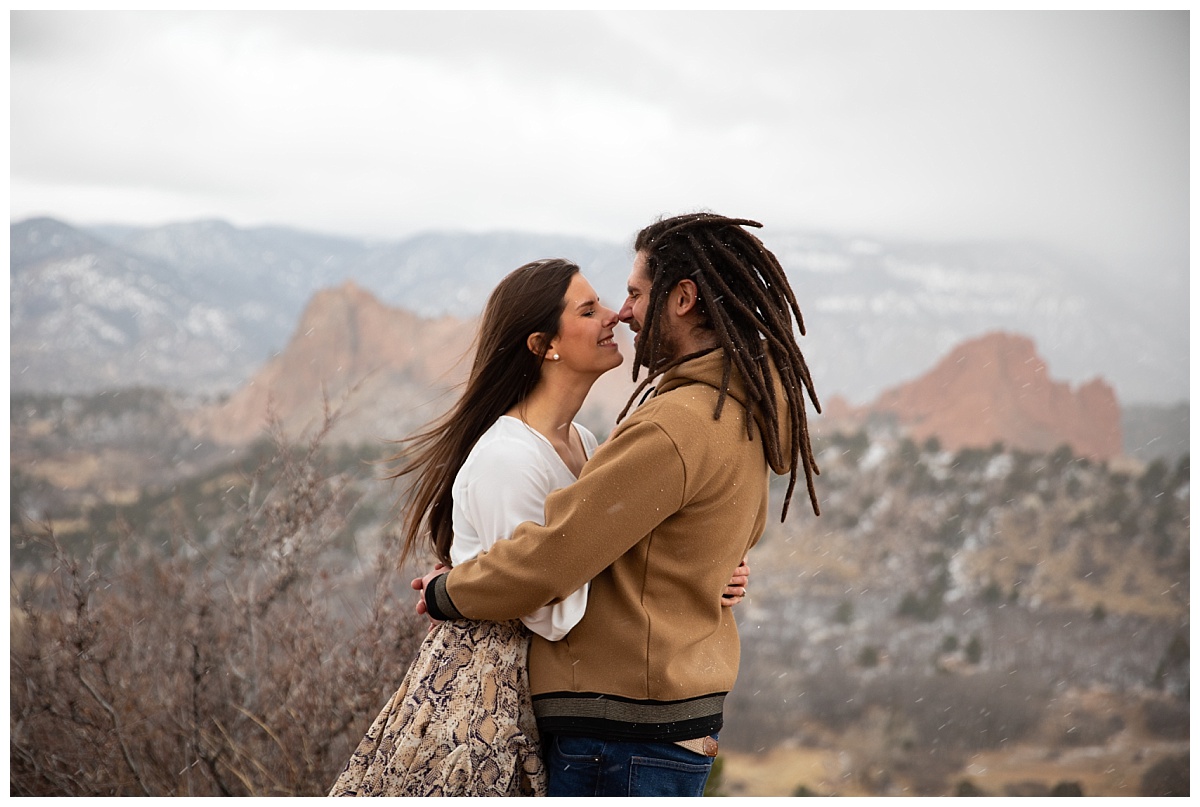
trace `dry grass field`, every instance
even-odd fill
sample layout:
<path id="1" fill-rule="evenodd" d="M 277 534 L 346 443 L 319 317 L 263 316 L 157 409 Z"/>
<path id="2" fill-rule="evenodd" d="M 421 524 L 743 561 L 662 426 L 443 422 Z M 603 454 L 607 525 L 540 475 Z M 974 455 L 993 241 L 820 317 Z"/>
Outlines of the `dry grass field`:
<path id="1" fill-rule="evenodd" d="M 1046 795 L 1059 783 L 1077 783 L 1085 796 L 1134 797 L 1143 795 L 1143 778 L 1154 765 L 1166 759 L 1189 756 L 1190 739 L 1173 740 L 1150 736 L 1141 726 L 1136 705 L 1119 707 L 1128 727 L 1111 736 L 1105 744 L 1063 748 L 1060 743 L 1038 741 L 1019 744 L 1009 748 L 973 753 L 961 770 L 947 777 L 946 795 L 955 795 L 960 784 L 967 781 L 985 796 Z M 767 797 L 800 795 L 837 796 L 903 796 L 926 795 L 914 793 L 901 776 L 895 777 L 886 794 L 869 787 L 852 767 L 851 754 L 838 750 L 836 740 L 830 739 L 828 748 L 779 747 L 758 755 L 723 750 L 725 791 L 731 796 Z M 1091 694 L 1087 699 L 1110 698 Z"/>

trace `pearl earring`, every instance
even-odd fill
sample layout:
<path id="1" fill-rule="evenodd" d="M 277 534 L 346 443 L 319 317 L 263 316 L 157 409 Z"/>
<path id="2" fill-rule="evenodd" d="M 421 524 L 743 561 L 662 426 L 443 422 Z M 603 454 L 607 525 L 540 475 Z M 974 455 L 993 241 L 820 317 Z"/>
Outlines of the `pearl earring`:
<path id="1" fill-rule="evenodd" d="M 555 353 L 552 357 L 552 360 L 557 361 L 560 359 L 559 354 Z"/>

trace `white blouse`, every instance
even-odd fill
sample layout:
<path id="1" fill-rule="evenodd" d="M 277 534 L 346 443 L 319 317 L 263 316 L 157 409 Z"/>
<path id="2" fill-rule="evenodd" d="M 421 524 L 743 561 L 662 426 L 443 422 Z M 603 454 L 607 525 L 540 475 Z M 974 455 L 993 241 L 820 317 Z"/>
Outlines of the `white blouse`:
<path id="1" fill-rule="evenodd" d="M 492 547 L 498 539 L 509 539 L 518 524 L 528 521 L 544 524 L 544 502 L 549 493 L 575 482 L 576 478 L 551 444 L 544 436 L 517 418 L 505 415 L 500 417 L 478 440 L 457 474 L 452 488 L 454 536 L 450 551 L 452 565 L 457 565 Z M 539 609 L 521 620 L 534 632 L 551 641 L 562 639 L 581 619 L 585 611 L 588 589 L 586 584 L 562 601 Z M 597 446 L 596 437 L 580 424 L 573 424 L 583 443 L 586 457 L 590 459 Z"/>

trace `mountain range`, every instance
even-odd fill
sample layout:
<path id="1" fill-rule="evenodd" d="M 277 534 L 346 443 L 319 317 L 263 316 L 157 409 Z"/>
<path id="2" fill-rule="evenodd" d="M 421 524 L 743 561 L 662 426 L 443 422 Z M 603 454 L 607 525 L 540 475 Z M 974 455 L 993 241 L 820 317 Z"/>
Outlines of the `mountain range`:
<path id="1" fill-rule="evenodd" d="M 566 256 L 578 262 L 609 305 L 620 304 L 632 255 L 627 244 L 527 233 L 428 233 L 394 241 L 373 242 L 272 227 L 244 229 L 219 221 L 189 222 L 149 228 L 118 226 L 80 228 L 52 218 L 35 218 L 10 225 L 10 383 L 14 391 L 80 393 L 137 386 L 159 386 L 213 396 L 232 394 L 284 347 L 306 305 L 318 292 L 351 281 L 384 303 L 425 318 L 477 316 L 493 284 L 514 267 L 539 257 Z M 787 271 L 804 313 L 807 335 L 800 340 L 821 394 L 863 403 L 918 374 L 963 341 L 996 330 L 1027 334 L 1059 378 L 1078 384 L 1103 376 L 1123 403 L 1177 403 L 1188 396 L 1188 326 L 1139 303 L 1138 295 L 1122 293 L 1085 262 L 1028 245 L 1004 243 L 920 244 L 766 228 L 760 234 Z"/>

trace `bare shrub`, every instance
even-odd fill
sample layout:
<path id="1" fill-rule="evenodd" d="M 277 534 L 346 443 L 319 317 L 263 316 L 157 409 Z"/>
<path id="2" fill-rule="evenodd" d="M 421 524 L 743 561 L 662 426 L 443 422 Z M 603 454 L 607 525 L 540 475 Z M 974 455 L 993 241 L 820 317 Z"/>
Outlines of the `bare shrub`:
<path id="1" fill-rule="evenodd" d="M 958 797 L 982 797 L 988 795 L 984 791 L 968 779 L 964 779 L 959 781 L 954 790 L 954 795 Z"/>
<path id="2" fill-rule="evenodd" d="M 1116 734 L 1125 728 L 1125 721 L 1119 714 L 1102 715 L 1086 710 L 1080 710 L 1057 720 L 1059 733 L 1058 737 L 1061 745 L 1070 747 L 1103 746 Z"/>
<path id="3" fill-rule="evenodd" d="M 1159 797 L 1190 796 L 1190 761 L 1187 754 L 1165 758 L 1157 762 L 1144 773 L 1141 783 L 1139 795 Z"/>
<path id="4" fill-rule="evenodd" d="M 923 749 L 952 749 L 967 751 L 996 748 L 1025 738 L 1037 725 L 1042 715 L 1047 694 L 1040 682 L 1031 676 L 1013 675 L 986 672 L 968 676 L 944 675 L 933 677 L 897 674 L 872 682 L 863 697 L 870 703 L 905 714 L 913 727 L 915 747 Z"/>
<path id="5" fill-rule="evenodd" d="M 1142 705 L 1142 721 L 1147 732 L 1153 737 L 1172 740 L 1187 740 L 1190 735 L 1190 701 L 1158 699 L 1148 699 Z"/>
<path id="6" fill-rule="evenodd" d="M 348 557 L 330 550 L 352 509 L 343 478 L 321 473 L 320 446 L 333 420 L 328 415 L 323 430 L 298 449 L 275 431 L 275 454 L 241 485 L 240 503 L 200 538 L 177 526 L 167 547 L 146 547 L 132 534 L 121 537 L 111 562 L 73 557 L 50 532 L 20 528 L 19 536 L 43 562 L 40 567 L 13 573 L 10 633 L 10 791 L 12 795 L 118 796 L 324 795 L 411 659 L 425 629 L 411 607 L 411 592 L 395 566 L 395 538 L 385 535 L 372 571 L 345 570 Z"/>

